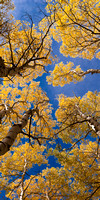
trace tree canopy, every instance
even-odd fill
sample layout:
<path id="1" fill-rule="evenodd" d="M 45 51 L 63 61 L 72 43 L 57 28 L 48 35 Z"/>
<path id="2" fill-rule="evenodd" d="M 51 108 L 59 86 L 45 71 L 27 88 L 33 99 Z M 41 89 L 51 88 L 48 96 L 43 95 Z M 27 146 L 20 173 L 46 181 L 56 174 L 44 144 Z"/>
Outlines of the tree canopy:
<path id="1" fill-rule="evenodd" d="M 37 81 L 36 78 L 42 77 L 45 72 L 48 84 L 52 84 L 54 86 L 63 86 L 72 82 L 76 84 L 84 79 L 86 74 L 86 76 L 100 73 L 100 68 L 90 67 L 86 70 L 81 68 L 81 63 L 78 65 L 74 64 L 74 58 L 79 57 L 90 60 L 92 64 L 93 58 L 100 59 L 100 53 L 99 49 L 100 45 L 100 3 L 98 0 L 92 1 L 85 0 L 81 1 L 75 0 L 46 0 L 46 13 L 43 19 L 39 22 L 37 27 L 33 22 L 32 16 L 28 15 L 29 21 L 16 20 L 12 14 L 11 16 L 11 11 L 14 7 L 13 2 L 9 1 L 1 1 L 0 26 L 0 77 L 1 81 L 0 90 L 0 176 L 0 185 L 1 199 L 7 199 L 34 200 L 38 199 L 57 200 L 65 199 L 74 200 L 84 200 L 99 199 L 100 195 L 100 105 L 100 91 L 89 91 L 81 97 L 74 94 L 67 96 L 62 92 L 57 98 L 58 102 L 58 106 L 54 114 L 54 106 L 52 105 L 48 96 L 41 86 L 41 81 Z M 66 63 L 62 59 L 61 63 L 56 57 L 53 52 L 53 45 L 54 39 L 59 45 L 59 52 L 64 55 L 66 59 Z M 56 166 L 52 166 L 49 162 L 50 156 L 57 161 Z M 51 65 L 55 65 L 53 71 Z M 73 57 L 73 63 L 71 59 Z"/>

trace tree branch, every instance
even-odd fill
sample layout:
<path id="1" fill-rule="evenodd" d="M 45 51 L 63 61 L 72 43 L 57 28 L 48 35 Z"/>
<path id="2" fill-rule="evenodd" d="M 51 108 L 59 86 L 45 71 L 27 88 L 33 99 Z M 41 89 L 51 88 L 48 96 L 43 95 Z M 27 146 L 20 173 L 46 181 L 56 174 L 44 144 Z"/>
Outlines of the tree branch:
<path id="1" fill-rule="evenodd" d="M 91 195 L 86 198 L 85 199 L 85 200 L 90 199 L 91 199 L 91 198 L 100 188 L 100 186 L 99 186 L 91 193 L 93 194 L 89 194 Z"/>
<path id="2" fill-rule="evenodd" d="M 100 73 L 100 69 L 88 69 L 87 71 L 79 73 L 77 73 L 77 75 L 82 76 L 86 75 L 87 74 L 92 73 L 90 74 Z"/>

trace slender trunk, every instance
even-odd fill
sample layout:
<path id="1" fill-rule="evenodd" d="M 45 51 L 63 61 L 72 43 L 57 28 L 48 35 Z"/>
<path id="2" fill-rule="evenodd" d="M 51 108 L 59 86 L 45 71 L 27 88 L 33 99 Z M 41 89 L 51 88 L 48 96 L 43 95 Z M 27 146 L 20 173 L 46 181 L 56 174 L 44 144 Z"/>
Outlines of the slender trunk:
<path id="1" fill-rule="evenodd" d="M 20 200 L 23 200 L 24 192 L 24 179 L 26 171 L 27 163 L 26 159 L 25 158 L 24 170 L 22 176 L 21 183 L 21 187 Z"/>

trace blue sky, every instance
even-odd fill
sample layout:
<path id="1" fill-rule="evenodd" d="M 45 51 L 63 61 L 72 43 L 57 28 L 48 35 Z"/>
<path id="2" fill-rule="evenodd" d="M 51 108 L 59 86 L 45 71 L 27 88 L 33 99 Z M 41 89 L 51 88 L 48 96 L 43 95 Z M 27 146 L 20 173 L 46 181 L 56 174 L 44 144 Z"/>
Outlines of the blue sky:
<path id="1" fill-rule="evenodd" d="M 57 98 L 58 94 L 63 93 L 68 96 L 73 96 L 74 94 L 74 93 L 78 96 L 82 96 L 87 92 L 90 90 L 91 91 L 95 91 L 95 90 L 99 91 L 100 86 L 100 79 L 99 74 L 90 75 L 92 74 L 87 75 L 83 81 L 79 82 L 76 84 L 73 83 L 65 85 L 64 87 L 53 87 L 52 85 L 48 85 L 46 81 L 46 74 L 45 74 L 41 77 L 37 78 L 36 82 L 37 81 L 40 81 L 40 86 L 41 84 L 42 89 L 46 91 L 50 99 L 51 103 L 53 103 L 55 108 L 57 105 Z M 33 20 L 33 22 L 37 25 L 38 22 L 42 19 L 43 15 L 43 14 L 40 10 L 40 9 L 44 11 L 45 11 L 45 6 L 46 4 L 44 0 L 13 0 L 14 3 L 16 8 L 15 9 L 13 13 L 16 19 L 23 19 L 26 13 L 30 14 L 32 16 Z M 59 62 L 62 61 L 65 63 L 68 61 L 70 61 L 74 62 L 74 65 L 80 65 L 81 67 L 84 71 L 88 69 L 89 68 L 94 68 L 98 69 L 99 67 L 99 60 L 95 58 L 91 60 L 90 60 L 79 58 L 78 57 L 73 59 L 74 58 L 67 57 L 67 58 L 62 55 L 59 51 L 59 47 L 60 45 L 55 41 L 53 41 L 53 53 L 59 57 Z M 54 66 L 48 66 L 47 68 L 48 72 L 50 68 L 54 69 Z"/>
<path id="2" fill-rule="evenodd" d="M 47 74 L 45 74 L 41 77 L 37 77 L 36 81 L 40 81 L 40 85 L 45 92 L 47 92 L 48 98 L 49 96 L 50 101 L 53 105 L 54 111 L 55 112 L 58 106 L 58 103 L 57 98 L 59 94 L 63 93 L 67 96 L 74 96 L 75 93 L 77 97 L 78 96 L 82 96 L 89 91 L 89 90 L 94 92 L 95 90 L 99 91 L 100 85 L 100 78 L 99 74 L 90 75 L 92 74 L 87 75 L 83 81 L 79 82 L 76 84 L 73 83 L 65 85 L 64 87 L 53 87 L 52 85 L 48 85 L 46 81 L 46 78 Z M 37 26 L 37 23 L 41 20 L 43 16 L 42 12 L 40 12 L 40 9 L 44 10 L 45 6 L 46 5 L 44 0 L 13 0 L 13 1 L 15 5 L 15 9 L 13 12 L 15 19 L 23 19 L 26 17 L 22 17 L 27 13 L 31 15 L 33 19 L 33 21 Z M 86 59 L 78 58 L 79 57 L 72 59 L 74 58 L 67 57 L 69 58 L 64 57 L 59 51 L 59 49 L 60 45 L 55 41 L 53 41 L 53 53 L 59 57 L 59 62 L 63 61 L 65 64 L 67 61 L 71 61 L 74 62 L 74 65 L 80 65 L 81 67 L 84 71 L 88 69 L 89 68 L 94 68 L 99 69 L 99 60 L 95 58 L 90 61 Z M 48 71 L 54 68 L 54 65 L 50 66 L 46 66 Z M 51 159 L 50 162 L 54 162 L 54 166 L 56 165 L 54 159 L 50 158 Z M 54 118 L 54 114 L 53 112 L 53 116 Z"/>
<path id="3" fill-rule="evenodd" d="M 12 0 L 14 3 L 16 9 L 14 11 L 14 15 L 16 19 L 22 19 L 22 16 L 26 14 L 27 13 L 31 15 L 36 25 L 38 21 L 41 20 L 41 19 L 43 16 L 41 12 L 40 11 L 41 8 L 44 9 L 46 4 L 44 0 Z"/>
<path id="4" fill-rule="evenodd" d="M 58 100 L 57 102 L 58 95 L 62 93 L 66 95 L 67 96 L 74 96 L 74 95 L 83 97 L 82 96 L 89 91 L 91 91 L 93 92 L 97 90 L 98 92 L 100 88 L 100 78 L 99 74 L 93 74 L 95 75 L 88 74 L 83 81 L 79 82 L 76 84 L 72 83 L 68 84 L 63 87 L 57 86 L 59 87 L 54 87 L 46 82 L 46 76 L 49 75 L 45 73 L 43 76 L 37 78 L 36 81 L 40 81 L 40 85 L 42 89 L 46 92 L 50 100 L 50 104 L 51 102 L 53 106 L 53 116 L 55 119 L 55 112 L 58 106 Z M 44 13 L 45 9 L 45 6 L 46 4 L 44 0 L 14 0 L 15 5 L 16 7 L 13 13 L 16 19 L 22 19 L 22 16 L 26 13 L 30 14 L 32 16 L 33 20 L 33 21 L 37 26 L 37 24 L 43 16 L 43 13 L 39 11 L 41 10 L 39 9 L 43 10 Z M 52 49 L 53 47 L 53 52 L 59 59 L 58 63 L 59 62 L 63 61 L 65 63 L 69 62 L 67 61 L 72 61 L 76 67 L 79 64 L 84 71 L 90 68 L 94 68 L 99 69 L 99 59 L 93 58 L 95 59 L 90 60 L 84 59 L 78 57 L 76 58 L 64 57 L 59 51 L 60 44 L 53 40 Z M 47 66 L 47 71 L 48 71 L 54 68 L 54 65 L 50 66 Z"/>

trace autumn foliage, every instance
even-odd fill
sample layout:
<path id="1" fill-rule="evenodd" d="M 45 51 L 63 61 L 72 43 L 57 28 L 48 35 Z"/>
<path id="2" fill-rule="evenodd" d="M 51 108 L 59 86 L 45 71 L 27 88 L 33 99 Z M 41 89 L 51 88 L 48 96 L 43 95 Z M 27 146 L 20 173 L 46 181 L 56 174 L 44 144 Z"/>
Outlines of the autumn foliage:
<path id="1" fill-rule="evenodd" d="M 47 14 L 39 23 L 37 28 L 29 15 L 29 22 L 17 20 L 9 13 L 14 7 L 11 1 L 1 1 L 0 26 L 0 77 L 1 81 L 0 90 L 0 176 L 0 185 L 1 199 L 8 198 L 6 199 L 35 200 L 57 200 L 65 199 L 74 200 L 80 200 L 99 199 L 100 195 L 100 149 L 99 145 L 100 141 L 100 92 L 96 91 L 89 91 L 82 96 L 76 96 L 75 94 L 70 97 L 60 94 L 57 99 L 58 101 L 58 106 L 55 113 L 46 92 L 42 90 L 41 82 L 34 80 L 46 74 L 47 83 L 56 86 L 63 86 L 72 82 L 76 84 L 84 79 L 89 74 L 100 74 L 100 69 L 95 68 L 81 69 L 81 64 L 77 65 L 71 61 L 67 61 L 68 56 L 72 58 L 80 57 L 84 59 L 88 59 L 92 61 L 93 58 L 100 59 L 100 53 L 99 49 L 100 45 L 100 2 L 97 0 L 85 0 L 81 1 L 75 0 L 46 0 L 46 10 Z M 52 47 L 53 40 L 59 43 L 60 53 L 64 55 L 66 59 L 66 63 L 58 61 L 54 55 Z M 49 160 L 50 156 L 57 160 L 57 167 L 50 165 Z M 50 69 L 53 64 L 55 65 L 53 70 Z M 5 197 L 2 195 L 5 190 Z M 47 72 L 47 66 L 49 70 Z"/>

